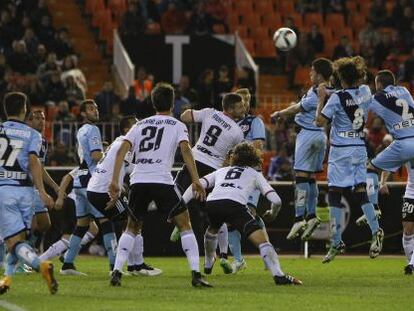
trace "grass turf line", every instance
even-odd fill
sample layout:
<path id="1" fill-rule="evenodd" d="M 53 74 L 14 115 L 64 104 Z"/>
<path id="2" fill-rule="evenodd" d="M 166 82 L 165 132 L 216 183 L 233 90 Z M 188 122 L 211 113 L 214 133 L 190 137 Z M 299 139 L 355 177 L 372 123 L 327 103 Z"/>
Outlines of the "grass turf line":
<path id="1" fill-rule="evenodd" d="M 301 287 L 276 287 L 268 272 L 264 270 L 263 263 L 259 257 L 248 257 L 248 269 L 236 275 L 224 275 L 217 262 L 212 275 L 207 278 L 215 287 L 211 289 L 195 289 L 191 287 L 188 266 L 185 258 L 146 258 L 146 262 L 156 267 L 163 269 L 164 273 L 157 277 L 122 277 L 122 287 L 116 288 L 110 287 L 106 258 L 100 258 L 87 256 L 79 258 L 76 263 L 79 270 L 88 273 L 88 277 L 64 276 L 57 275 L 60 286 L 58 294 L 54 296 L 49 295 L 45 284 L 37 274 L 15 276 L 11 289 L 7 294 L 0 296 L 0 300 L 4 300 L 31 311 L 58 310 L 106 311 L 113 310 L 227 310 L 351 310 L 409 310 L 412 306 L 412 291 L 414 284 L 414 276 L 404 276 L 402 270 L 405 263 L 405 258 L 380 258 L 373 260 L 366 258 L 338 258 L 330 264 L 322 265 L 319 257 L 307 260 L 281 257 L 282 267 L 284 271 L 300 278 L 305 284 Z M 60 264 L 55 260 L 56 271 L 60 270 Z"/>

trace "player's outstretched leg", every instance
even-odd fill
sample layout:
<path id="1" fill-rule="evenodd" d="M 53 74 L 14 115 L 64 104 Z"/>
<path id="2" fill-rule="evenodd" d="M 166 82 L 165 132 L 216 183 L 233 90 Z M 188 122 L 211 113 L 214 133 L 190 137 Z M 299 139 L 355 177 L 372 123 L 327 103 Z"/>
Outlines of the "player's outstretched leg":
<path id="1" fill-rule="evenodd" d="M 305 177 L 296 177 L 295 194 L 295 222 L 287 236 L 287 240 L 291 240 L 297 237 L 306 227 L 306 222 L 304 218 L 305 215 L 307 199 L 309 195 L 310 188 L 309 179 Z"/>
<path id="2" fill-rule="evenodd" d="M 276 285 L 303 285 L 302 281 L 294 277 L 284 273 L 281 269 L 280 264 L 277 253 L 271 243 L 269 243 L 267 239 L 263 229 L 259 229 L 252 232 L 248 237 L 248 238 L 255 246 L 259 248 L 260 254 L 265 264 L 269 269 L 272 275 Z"/>
<path id="3" fill-rule="evenodd" d="M 83 237 L 88 230 L 88 226 L 77 225 L 75 228 L 73 233 L 70 238 L 69 244 L 69 248 L 64 257 L 64 262 L 60 272 L 61 275 L 79 275 L 86 276 L 86 274 L 81 272 L 77 271 L 75 266 L 74 261 L 79 252 L 81 248 L 81 241 Z"/>
<path id="4" fill-rule="evenodd" d="M 319 194 L 318 187 L 314 178 L 309 178 L 309 191 L 307 199 L 307 218 L 306 216 L 307 225 L 301 237 L 302 240 L 304 241 L 308 240 L 320 224 L 321 220 L 317 217 L 316 212 L 316 207 Z"/>
<path id="5" fill-rule="evenodd" d="M 220 260 L 220 264 L 222 267 L 224 272 L 227 273 L 235 273 L 246 268 L 247 266 L 245 261 L 242 255 L 241 246 L 241 235 L 239 231 L 233 228 L 231 228 L 228 233 L 229 239 L 229 247 L 234 258 L 234 263 L 228 269 L 227 265 L 228 261 Z"/>

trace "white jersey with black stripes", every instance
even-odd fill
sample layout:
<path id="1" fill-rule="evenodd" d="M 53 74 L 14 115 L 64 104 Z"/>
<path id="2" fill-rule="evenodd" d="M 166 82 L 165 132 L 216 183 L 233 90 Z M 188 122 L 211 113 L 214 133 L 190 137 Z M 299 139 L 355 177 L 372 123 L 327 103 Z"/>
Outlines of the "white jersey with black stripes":
<path id="1" fill-rule="evenodd" d="M 281 199 L 263 176 L 262 173 L 257 171 L 250 167 L 244 167 L 233 166 L 222 168 L 212 173 L 207 175 L 200 179 L 203 185 L 207 188 L 213 188 L 212 192 L 207 196 L 207 201 L 222 200 L 233 200 L 245 206 L 248 202 L 249 196 L 254 190 L 258 190 L 272 203 L 277 204 L 281 204 Z"/>
<path id="2" fill-rule="evenodd" d="M 407 162 L 406 167 L 408 175 L 407 178 L 407 182 L 404 197 L 405 198 L 414 200 L 414 164 L 408 163 Z"/>

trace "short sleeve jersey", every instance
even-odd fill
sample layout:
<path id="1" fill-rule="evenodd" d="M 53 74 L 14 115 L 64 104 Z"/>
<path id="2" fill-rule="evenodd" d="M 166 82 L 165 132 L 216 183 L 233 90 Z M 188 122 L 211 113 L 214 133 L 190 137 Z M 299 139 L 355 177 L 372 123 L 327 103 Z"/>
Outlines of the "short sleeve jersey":
<path id="1" fill-rule="evenodd" d="M 23 186 L 33 186 L 29 168 L 29 157 L 31 153 L 39 157 L 41 149 L 42 141 L 40 133 L 30 127 L 23 122 L 13 120 L 9 120 L 0 125 L 0 185 Z"/>
<path id="2" fill-rule="evenodd" d="M 337 91 L 331 95 L 321 113 L 324 117 L 332 122 L 331 124 L 330 141 L 332 146 L 365 146 L 363 129 L 367 118 L 369 106 L 371 102 L 371 93 L 368 88 L 362 87 L 357 88 L 351 88 Z"/>
<path id="3" fill-rule="evenodd" d="M 48 143 L 45 137 L 42 137 L 42 142 L 41 149 L 39 155 L 39 159 L 42 164 L 45 165 L 46 161 L 46 159 L 48 151 Z"/>
<path id="4" fill-rule="evenodd" d="M 119 136 L 108 148 L 104 154 L 103 158 L 99 162 L 96 167 L 88 184 L 87 190 L 90 191 L 100 193 L 108 193 L 108 188 L 112 178 L 114 165 L 117 153 L 124 140 L 125 136 Z M 119 187 L 122 188 L 123 181 L 128 167 L 132 165 L 131 163 L 133 157 L 132 152 L 129 151 L 126 155 L 124 160 L 124 164 L 121 169 L 119 181 Z"/>
<path id="5" fill-rule="evenodd" d="M 404 87 L 396 86 L 388 86 L 382 91 L 377 92 L 373 97 L 372 103 L 370 106 L 370 110 L 383 119 L 389 133 L 396 139 L 402 139 L 408 137 L 414 137 L 414 102 L 412 97 L 408 90 Z"/>
<path id="6" fill-rule="evenodd" d="M 98 127 L 94 125 L 90 124 L 84 124 L 78 131 L 77 136 L 78 152 L 77 152 L 79 159 L 80 164 L 79 181 L 82 188 L 86 187 L 91 176 L 96 167 L 97 163 L 92 159 L 92 153 L 95 151 L 103 151 L 102 140 L 100 132 Z"/>
<path id="7" fill-rule="evenodd" d="M 238 124 L 241 128 L 244 135 L 244 138 L 248 141 L 261 140 L 265 141 L 266 139 L 266 135 L 265 126 L 262 120 L 256 116 L 252 115 L 247 115 L 246 117 L 238 122 L 237 121 Z"/>
<path id="8" fill-rule="evenodd" d="M 406 166 L 408 175 L 407 180 L 406 188 L 405 191 L 404 198 L 413 199 L 414 199 L 414 163 L 407 163 Z"/>
<path id="9" fill-rule="evenodd" d="M 237 144 L 244 140 L 244 135 L 239 125 L 232 119 L 220 111 L 210 108 L 206 108 L 201 110 L 192 110 L 192 114 L 194 122 L 202 123 L 200 135 L 196 144 L 193 148 L 193 152 L 195 160 L 216 169 L 222 166 L 223 163 L 228 152 Z"/>
<path id="10" fill-rule="evenodd" d="M 212 192 L 207 196 L 207 201 L 221 200 L 225 199 L 235 201 L 243 205 L 248 204 L 249 195 L 255 190 L 259 190 L 265 196 L 270 193 L 275 191 L 268 183 L 261 173 L 249 167 L 240 167 L 234 166 L 232 167 L 225 167 L 203 177 L 202 178 L 207 184 L 207 188 L 213 188 Z"/>
<path id="11" fill-rule="evenodd" d="M 318 103 L 318 97 L 316 87 L 311 87 L 307 92 L 301 99 L 299 103 L 301 108 L 300 112 L 296 114 L 295 119 L 295 123 L 304 129 L 315 131 L 324 131 L 324 129 L 320 127 L 317 127 L 315 123 L 316 111 Z M 334 92 L 334 88 L 327 88 L 328 93 L 331 94 Z"/>
<path id="12" fill-rule="evenodd" d="M 174 184 L 171 172 L 174 161 L 175 154 L 180 142 L 184 141 L 188 141 L 188 132 L 186 126 L 178 120 L 170 116 L 162 115 L 156 115 L 142 120 L 135 124 L 127 134 L 124 139 L 130 142 L 132 146 L 131 149 L 135 157 L 135 167 L 130 177 L 130 184 L 141 183 L 151 183 Z"/>

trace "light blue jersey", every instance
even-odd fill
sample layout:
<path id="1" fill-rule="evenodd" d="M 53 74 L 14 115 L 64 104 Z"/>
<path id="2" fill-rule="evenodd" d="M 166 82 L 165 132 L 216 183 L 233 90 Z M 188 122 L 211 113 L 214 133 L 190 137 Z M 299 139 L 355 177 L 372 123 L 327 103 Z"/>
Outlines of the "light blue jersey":
<path id="1" fill-rule="evenodd" d="M 361 87 L 357 88 L 351 88 L 338 91 L 332 94 L 322 111 L 322 115 L 331 122 L 330 141 L 332 146 L 344 147 L 347 146 L 365 146 L 363 139 L 364 135 L 363 129 L 367 118 L 369 106 L 371 102 L 371 93 L 368 87 Z"/>
<path id="2" fill-rule="evenodd" d="M 369 88 L 365 86 L 357 88 L 352 88 L 338 91 L 331 95 L 326 105 L 322 111 L 322 115 L 327 119 L 332 121 L 330 134 L 331 146 L 328 163 L 328 185 L 338 187 L 352 187 L 357 185 L 366 183 L 366 166 L 367 154 L 365 144 L 363 138 L 363 130 L 367 117 L 369 105 L 371 101 L 371 94 Z"/>
<path id="3" fill-rule="evenodd" d="M 39 156 L 41 148 L 41 136 L 38 132 L 22 122 L 11 120 L 0 125 L 0 224 L 0 236 L 6 239 L 26 230 L 30 229 L 33 213 L 32 205 L 33 185 L 29 168 L 29 161 L 30 153 Z"/>
<path id="4" fill-rule="evenodd" d="M 74 182 L 74 187 L 79 188 L 79 183 L 81 188 L 86 188 L 89 180 L 96 167 L 97 163 L 92 159 L 92 153 L 95 151 L 103 151 L 102 141 L 100 132 L 98 127 L 95 125 L 87 123 L 82 126 L 78 131 L 77 135 L 78 153 L 79 160 L 80 164 L 80 168 L 79 172 L 78 177 Z"/>
<path id="5" fill-rule="evenodd" d="M 414 102 L 412 97 L 405 87 L 395 86 L 388 86 L 383 91 L 379 91 L 374 95 L 370 110 L 376 113 L 379 117 L 383 119 L 388 132 L 393 136 L 394 140 L 389 146 L 375 157 L 371 162 L 376 167 L 382 170 L 394 172 L 400 168 L 405 162 L 410 161 L 414 158 Z"/>

